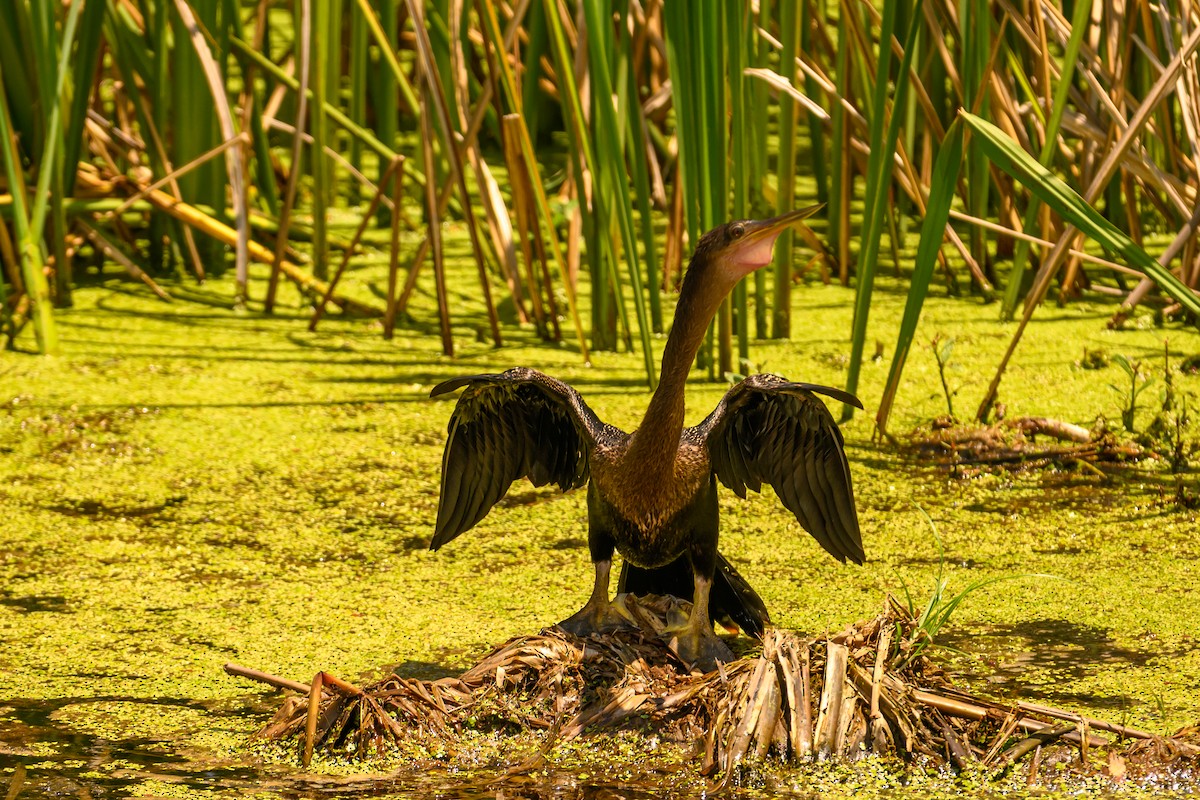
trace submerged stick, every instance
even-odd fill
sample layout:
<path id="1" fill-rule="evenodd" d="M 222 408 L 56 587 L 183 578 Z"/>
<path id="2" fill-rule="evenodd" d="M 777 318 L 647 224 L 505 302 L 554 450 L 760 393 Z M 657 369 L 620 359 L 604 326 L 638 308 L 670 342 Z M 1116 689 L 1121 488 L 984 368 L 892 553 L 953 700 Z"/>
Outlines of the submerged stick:
<path id="1" fill-rule="evenodd" d="M 923 690 L 913 690 L 912 697 L 918 703 L 935 708 L 945 714 L 975 720 L 984 720 L 998 709 L 972 703 Z M 1036 733 L 1052 726 L 1047 723 L 1027 718 L 1021 718 L 1016 721 L 1016 726 L 1027 732 Z M 1110 744 L 1107 740 L 1098 736 L 1089 735 L 1088 745 L 1098 747 Z M 1063 736 L 1069 741 L 1080 742 L 1079 733 L 1068 733 Z M 1018 702 L 1018 707 L 1023 711 L 1028 710 L 1020 707 L 1024 704 Z M 1144 734 L 1144 738 L 1152 738 L 1152 734 Z M 1030 711 L 1030 713 L 1046 713 L 1039 711 Z M 1064 714 L 1069 712 L 1058 712 Z"/>
<path id="2" fill-rule="evenodd" d="M 1087 727 L 1116 734 L 1120 737 L 1146 740 L 1156 738 L 1156 734 L 1134 728 L 1084 716 L 1058 708 L 1018 700 L 1017 706 L 1024 711 L 1063 720 L 1084 723 Z M 1186 749 L 1190 748 L 1194 752 L 1200 752 L 1200 748 L 1182 743 Z"/>
<path id="3" fill-rule="evenodd" d="M 1075 731 L 1077 726 L 1073 723 L 1067 723 L 1040 731 L 1020 741 L 1003 752 L 1000 758 L 1002 768 L 1010 766 L 1025 755 L 1043 746 L 1054 743 L 1067 734 Z"/>
<path id="4" fill-rule="evenodd" d="M 5 800 L 16 800 L 22 790 L 26 777 L 26 768 L 22 763 L 17 762 L 11 778 Z"/>

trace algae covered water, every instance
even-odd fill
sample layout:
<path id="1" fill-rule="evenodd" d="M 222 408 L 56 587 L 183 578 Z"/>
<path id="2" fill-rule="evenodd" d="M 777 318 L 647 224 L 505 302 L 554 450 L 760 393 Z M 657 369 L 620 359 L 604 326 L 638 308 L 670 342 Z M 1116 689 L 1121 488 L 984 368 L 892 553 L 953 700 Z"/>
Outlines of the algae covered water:
<path id="1" fill-rule="evenodd" d="M 221 302 L 166 305 L 121 281 L 79 290 L 75 308 L 57 316 L 67 354 L 56 359 L 0 354 L 0 674 L 0 774 L 6 782 L 24 767 L 23 796 L 160 796 L 635 797 L 696 795 L 707 788 L 681 754 L 650 753 L 642 739 L 598 736 L 551 753 L 545 765 L 503 784 L 486 756 L 509 751 L 481 737 L 477 770 L 448 769 L 436 752 L 409 764 L 318 763 L 318 773 L 300 771 L 293 753 L 266 748 L 250 738 L 279 703 L 278 695 L 226 675 L 220 666 L 231 660 L 304 682 L 322 668 L 350 680 L 370 680 L 389 668 L 415 678 L 454 674 L 509 636 L 536 631 L 576 610 L 590 587 L 584 496 L 518 486 L 477 528 L 436 554 L 428 552 L 448 404 L 427 399 L 430 386 L 451 376 L 526 363 L 574 383 L 603 418 L 628 429 L 635 426 L 646 397 L 637 355 L 600 353 L 589 368 L 569 349 L 542 345 L 523 330 L 501 351 L 476 342 L 470 325 L 456 329 L 460 356 L 448 361 L 419 330 L 384 343 L 374 322 L 328 320 L 313 334 L 294 315 L 271 319 L 228 311 Z M 944 659 L 973 690 L 999 698 L 1031 698 L 1165 734 L 1200 718 L 1200 645 L 1196 620 L 1200 521 L 1185 501 L 1197 474 L 1172 475 L 1156 462 L 1111 473 L 1041 471 L 957 477 L 873 441 L 869 412 L 844 427 L 869 562 L 846 568 L 825 556 L 772 496 L 722 497 L 722 549 L 763 596 L 777 624 L 815 634 L 877 613 L 887 592 L 924 601 L 941 572 L 951 592 L 982 578 L 1007 576 L 964 600 L 944 632 Z M 1001 392 L 1009 414 L 1042 415 L 1090 427 L 1099 415 L 1119 422 L 1118 369 L 1077 366 L 1085 347 L 1157 364 L 1166 338 L 1176 361 L 1200 352 L 1200 336 L 1184 328 L 1107 331 L 1104 310 L 1079 303 L 1033 325 Z M 987 794 L 997 788 L 985 781 L 909 775 L 886 764 L 750 770 L 732 790 L 745 794 Z M 851 294 L 838 288 L 804 287 L 794 341 L 755 345 L 762 370 L 835 386 L 842 382 Z M 963 302 L 930 301 L 918 342 L 946 332 L 956 339 L 951 380 L 963 398 L 980 394 L 1012 328 L 962 313 Z M 902 432 L 946 412 L 931 353 L 915 349 L 891 427 Z M 725 387 L 696 381 L 689 394 L 689 423 L 706 415 Z M 871 412 L 887 370 L 882 362 L 865 369 L 863 399 Z M 886 340 L 903 299 L 882 297 L 875 317 Z M 1159 401 L 1154 389 L 1143 394 L 1137 427 L 1148 426 Z M 1200 378 L 1178 373 L 1177 390 L 1200 395 Z M 935 521 L 945 549 L 940 549 L 918 505 Z"/>

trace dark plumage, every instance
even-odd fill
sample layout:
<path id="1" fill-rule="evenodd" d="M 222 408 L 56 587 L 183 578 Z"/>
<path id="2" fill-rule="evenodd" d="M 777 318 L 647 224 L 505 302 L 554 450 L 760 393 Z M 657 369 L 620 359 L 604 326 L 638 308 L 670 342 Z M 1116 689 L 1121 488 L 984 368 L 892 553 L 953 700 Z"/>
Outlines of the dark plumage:
<path id="1" fill-rule="evenodd" d="M 731 622 L 756 637 L 770 620 L 759 596 L 718 551 L 717 480 L 742 497 L 766 483 L 824 549 L 840 561 L 862 562 L 864 556 L 842 436 L 817 392 L 862 407 L 854 397 L 837 389 L 787 381 L 775 375 L 752 375 L 731 388 L 710 415 L 695 427 L 683 428 L 684 388 L 689 368 L 718 305 L 740 278 L 769 262 L 775 236 L 816 208 L 761 222 L 739 221 L 718 227 L 700 239 L 685 278 L 664 355 L 661 380 L 639 428 L 631 435 L 601 421 L 572 387 L 527 367 L 449 380 L 432 389 L 431 397 L 466 387 L 451 418 L 443 462 L 442 491 L 432 549 L 437 549 L 475 525 L 520 477 L 538 486 L 554 483 L 564 491 L 588 485 L 589 547 L 597 575 L 588 604 L 561 625 L 581 635 L 621 624 L 607 597 L 613 549 L 624 555 L 619 591 L 671 593 L 694 601 L 692 619 L 676 633 L 674 644 L 684 658 L 708 666 L 729 653 L 712 633 L 712 621 Z"/>

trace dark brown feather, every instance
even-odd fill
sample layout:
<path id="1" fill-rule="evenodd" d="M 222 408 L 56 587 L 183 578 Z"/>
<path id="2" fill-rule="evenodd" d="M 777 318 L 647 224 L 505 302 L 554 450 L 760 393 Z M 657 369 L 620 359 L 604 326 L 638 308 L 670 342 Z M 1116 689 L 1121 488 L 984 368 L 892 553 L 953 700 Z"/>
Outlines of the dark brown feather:
<path id="1" fill-rule="evenodd" d="M 437 385 L 430 394 L 434 397 L 465 387 L 448 425 L 448 438 L 443 460 L 441 499 L 431 549 L 437 549 L 478 523 L 518 478 L 529 478 L 536 486 L 557 483 L 564 491 L 584 485 L 589 478 L 588 459 L 593 445 L 611 429 L 600 422 L 574 389 L 535 370 L 520 368 L 501 373 L 456 378 Z"/>
<path id="2" fill-rule="evenodd" d="M 837 559 L 863 563 L 864 553 L 853 498 L 853 491 L 840 432 L 826 406 L 813 395 L 815 391 L 861 407 L 857 399 L 840 390 L 808 384 L 794 383 L 773 375 L 752 375 L 729 390 L 712 414 L 694 429 L 707 444 L 714 473 L 722 483 L 743 497 L 745 487 L 758 488 L 763 482 L 773 487 L 783 503 L 821 546 Z"/>

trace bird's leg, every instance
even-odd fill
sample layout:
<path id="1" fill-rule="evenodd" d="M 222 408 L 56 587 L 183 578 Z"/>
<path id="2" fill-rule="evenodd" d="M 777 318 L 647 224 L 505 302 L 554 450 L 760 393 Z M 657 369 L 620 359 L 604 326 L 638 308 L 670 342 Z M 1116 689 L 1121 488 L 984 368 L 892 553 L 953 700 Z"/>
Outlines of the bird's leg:
<path id="1" fill-rule="evenodd" d="M 611 567 L 611 558 L 595 562 L 595 581 L 591 596 L 583 608 L 565 620 L 559 623 L 560 627 L 578 636 L 585 637 L 594 632 L 612 631 L 627 624 L 623 617 L 616 611 L 608 597 L 609 578 Z"/>
<path id="2" fill-rule="evenodd" d="M 689 554 L 694 576 L 694 590 L 691 614 L 683 627 L 667 630 L 669 645 L 682 660 L 704 671 L 715 669 L 718 661 L 724 662 L 733 661 L 733 653 L 725 643 L 714 634 L 712 621 L 709 614 L 709 597 L 715 571 L 715 542 L 712 559 L 706 558 L 694 548 Z"/>
<path id="3" fill-rule="evenodd" d="M 559 623 L 560 627 L 575 635 L 585 637 L 594 632 L 610 631 L 626 625 L 626 621 L 613 606 L 608 595 L 612 560 L 615 544 L 611 537 L 601 531 L 593 524 L 589 530 L 589 545 L 595 570 L 595 580 L 592 592 L 586 604 L 577 612 L 565 620 Z"/>

